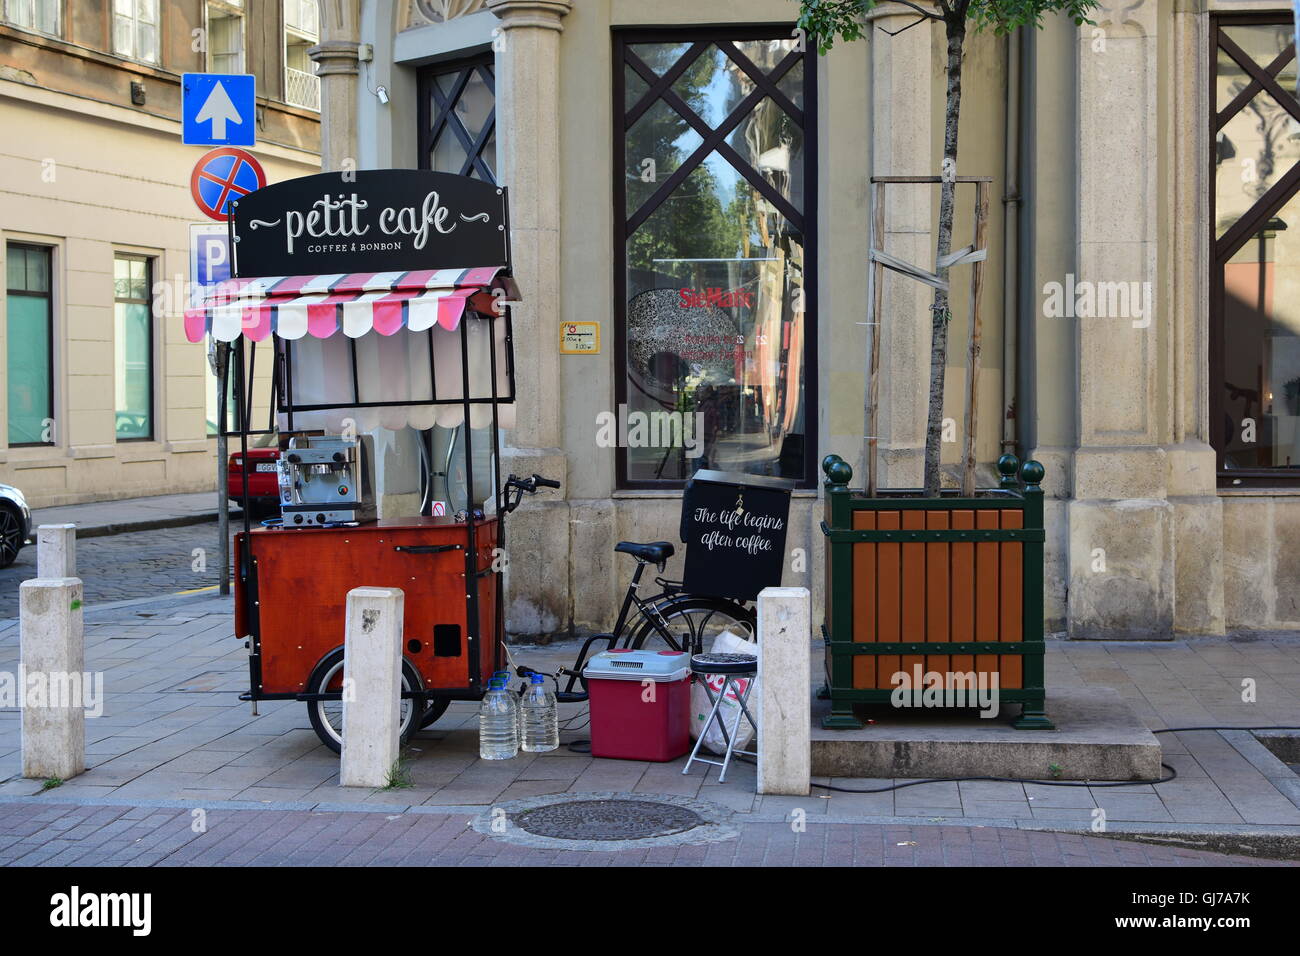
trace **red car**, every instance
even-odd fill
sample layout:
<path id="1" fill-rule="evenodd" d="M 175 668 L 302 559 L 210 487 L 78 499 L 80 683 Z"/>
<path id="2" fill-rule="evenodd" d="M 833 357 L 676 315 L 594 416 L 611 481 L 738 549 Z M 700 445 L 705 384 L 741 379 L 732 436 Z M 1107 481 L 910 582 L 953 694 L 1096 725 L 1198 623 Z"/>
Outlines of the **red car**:
<path id="1" fill-rule="evenodd" d="M 258 519 L 279 515 L 278 485 L 276 463 L 281 453 L 276 435 L 260 435 L 248 447 L 249 469 L 249 504 L 251 515 Z M 236 450 L 230 455 L 228 470 L 228 494 L 233 506 L 242 507 L 244 490 L 240 451 Z"/>

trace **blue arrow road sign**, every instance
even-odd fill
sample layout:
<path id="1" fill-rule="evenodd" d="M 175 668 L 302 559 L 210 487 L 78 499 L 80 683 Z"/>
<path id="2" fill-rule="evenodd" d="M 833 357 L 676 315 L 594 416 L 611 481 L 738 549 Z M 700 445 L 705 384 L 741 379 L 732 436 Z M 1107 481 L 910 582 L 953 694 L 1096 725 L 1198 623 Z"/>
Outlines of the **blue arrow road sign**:
<path id="1" fill-rule="evenodd" d="M 184 73 L 182 79 L 183 143 L 189 145 L 225 145 L 250 146 L 256 143 L 256 101 L 255 78 L 252 74 L 228 74 Z"/>

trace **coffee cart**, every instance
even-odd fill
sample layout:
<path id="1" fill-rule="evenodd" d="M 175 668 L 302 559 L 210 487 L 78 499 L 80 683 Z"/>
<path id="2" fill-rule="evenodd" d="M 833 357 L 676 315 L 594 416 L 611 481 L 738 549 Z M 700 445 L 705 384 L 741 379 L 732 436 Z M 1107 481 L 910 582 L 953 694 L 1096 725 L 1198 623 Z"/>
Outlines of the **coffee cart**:
<path id="1" fill-rule="evenodd" d="M 519 296 L 511 278 L 507 190 L 467 177 L 412 169 L 319 174 L 265 187 L 231 204 L 232 277 L 185 317 L 187 339 L 232 345 L 220 386 L 225 396 L 233 374 L 236 427 L 229 430 L 224 402 L 219 415 L 221 432 L 237 438 L 247 495 L 249 436 L 275 431 L 305 436 L 280 454 L 281 521 L 271 526 L 252 527 L 247 502 L 235 549 L 235 633 L 249 649 L 249 699 L 306 701 L 313 727 L 326 745 L 340 751 L 346 594 L 356 586 L 395 587 L 405 591 L 402 739 L 436 720 L 453 700 L 478 700 L 503 662 L 502 576 L 506 517 L 525 493 L 559 485 L 540 476 L 500 478 L 500 430 L 513 425 L 515 392 L 510 306 Z M 463 426 L 467 508 L 459 514 L 369 519 L 374 456 L 360 436 L 378 426 L 426 428 Z M 253 402 L 258 343 L 270 345 L 272 367 L 266 429 L 253 426 Z M 474 446 L 490 441 L 491 493 L 475 508 Z"/>

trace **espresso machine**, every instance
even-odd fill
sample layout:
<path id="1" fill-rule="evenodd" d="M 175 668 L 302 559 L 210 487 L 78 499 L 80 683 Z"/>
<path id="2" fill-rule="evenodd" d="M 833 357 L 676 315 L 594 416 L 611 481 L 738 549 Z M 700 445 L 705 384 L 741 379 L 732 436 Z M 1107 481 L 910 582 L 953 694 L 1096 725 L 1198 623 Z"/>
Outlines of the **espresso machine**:
<path id="1" fill-rule="evenodd" d="M 373 439 L 370 435 L 350 436 L 328 436 L 293 437 L 277 461 L 280 507 L 283 527 L 313 527 L 352 523 L 373 519 L 375 515 L 373 488 Z"/>

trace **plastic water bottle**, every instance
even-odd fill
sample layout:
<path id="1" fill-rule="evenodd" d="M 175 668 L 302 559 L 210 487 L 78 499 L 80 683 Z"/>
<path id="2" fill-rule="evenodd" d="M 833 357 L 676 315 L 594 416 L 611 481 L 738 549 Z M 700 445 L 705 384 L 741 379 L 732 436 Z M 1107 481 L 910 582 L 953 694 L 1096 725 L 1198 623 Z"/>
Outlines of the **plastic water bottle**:
<path id="1" fill-rule="evenodd" d="M 521 713 L 521 748 L 527 752 L 545 752 L 557 749 L 559 745 L 559 734 L 556 696 L 547 689 L 543 675 L 531 674 L 531 683 L 520 703 Z"/>
<path id="2" fill-rule="evenodd" d="M 516 706 L 510 693 L 499 678 L 493 678 L 481 703 L 479 717 L 480 743 L 480 758 L 486 760 L 501 760 L 514 758 L 518 751 L 519 743 Z"/>

